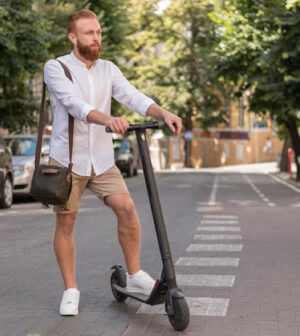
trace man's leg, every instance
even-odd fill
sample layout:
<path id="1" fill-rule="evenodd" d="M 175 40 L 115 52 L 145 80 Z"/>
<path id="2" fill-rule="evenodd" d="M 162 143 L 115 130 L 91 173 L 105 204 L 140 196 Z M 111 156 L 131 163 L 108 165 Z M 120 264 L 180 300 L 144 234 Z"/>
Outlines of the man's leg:
<path id="1" fill-rule="evenodd" d="M 118 235 L 119 241 L 123 251 L 127 268 L 129 275 L 137 272 L 141 269 L 140 264 L 140 234 L 141 232 L 139 220 L 136 212 L 134 204 L 129 194 L 114 194 L 105 198 L 105 203 L 114 211 L 117 216 L 118 222 Z"/>
<path id="2" fill-rule="evenodd" d="M 139 221 L 133 201 L 130 196 L 123 178 L 119 170 L 116 166 L 113 166 L 105 173 L 96 177 L 89 181 L 88 188 L 97 195 L 100 199 L 104 199 L 105 204 L 109 206 L 114 211 L 117 216 L 118 222 L 118 238 L 123 251 L 127 268 L 127 285 L 126 287 L 127 291 L 141 293 L 149 296 L 156 282 L 145 272 L 141 270 L 140 263 L 140 242 L 141 230 Z"/>
<path id="3" fill-rule="evenodd" d="M 53 244 L 55 253 L 57 260 L 64 282 L 66 290 L 70 288 L 77 288 L 75 273 L 75 247 L 73 235 L 73 231 L 76 218 L 77 212 L 69 214 L 57 214 L 56 230 L 55 231 Z"/>
<path id="4" fill-rule="evenodd" d="M 141 293 L 145 295 L 150 295 L 156 282 L 149 275 L 149 274 L 141 270 L 140 263 L 140 232 L 141 232 L 139 220 L 136 213 L 134 204 L 129 194 L 114 194 L 105 198 L 105 203 L 113 209 L 117 216 L 118 220 L 118 235 L 120 244 L 123 250 L 128 273 L 126 280 L 127 284 L 126 288 L 128 292 L 134 292 Z"/>

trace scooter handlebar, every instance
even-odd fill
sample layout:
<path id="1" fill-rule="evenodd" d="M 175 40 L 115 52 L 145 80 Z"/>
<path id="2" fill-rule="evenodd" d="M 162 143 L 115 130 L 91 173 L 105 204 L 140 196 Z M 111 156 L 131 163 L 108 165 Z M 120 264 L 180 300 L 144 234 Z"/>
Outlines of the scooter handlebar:
<path id="1" fill-rule="evenodd" d="M 153 129 L 160 129 L 166 126 L 167 124 L 163 121 L 152 121 L 154 122 L 150 122 L 138 124 L 129 124 L 129 129 L 128 127 L 127 132 L 138 130 Z M 105 129 L 107 133 L 112 133 L 112 132 L 109 127 L 110 126 L 106 126 Z"/>

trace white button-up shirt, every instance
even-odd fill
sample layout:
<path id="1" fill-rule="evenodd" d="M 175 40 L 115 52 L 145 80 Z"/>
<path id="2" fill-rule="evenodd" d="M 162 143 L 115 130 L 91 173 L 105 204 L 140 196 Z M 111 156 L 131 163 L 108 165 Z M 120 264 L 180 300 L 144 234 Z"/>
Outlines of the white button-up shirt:
<path id="1" fill-rule="evenodd" d="M 114 153 L 111 133 L 106 133 L 104 126 L 88 123 L 86 119 L 91 110 L 96 109 L 107 114 L 111 115 L 111 97 L 115 98 L 119 102 L 144 116 L 150 105 L 155 103 L 154 101 L 140 92 L 130 84 L 116 65 L 109 61 L 98 59 L 89 70 L 73 53 L 57 58 L 69 68 L 72 76 L 73 83 L 67 78 L 61 65 L 55 60 L 50 60 L 45 64 L 44 73 L 44 79 L 50 93 L 50 100 L 53 112 L 52 134 L 50 144 L 50 156 L 67 167 L 69 163 L 68 130 L 68 113 L 74 116 L 73 165 L 73 172 L 83 176 L 90 176 L 93 168 L 96 175 L 100 175 L 114 165 Z"/>

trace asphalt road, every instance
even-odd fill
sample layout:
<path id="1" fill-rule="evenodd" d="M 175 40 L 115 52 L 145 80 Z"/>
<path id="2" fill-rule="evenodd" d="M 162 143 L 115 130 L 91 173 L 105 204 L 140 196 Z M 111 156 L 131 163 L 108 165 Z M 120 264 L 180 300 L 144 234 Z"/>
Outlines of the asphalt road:
<path id="1" fill-rule="evenodd" d="M 300 187 L 288 184 L 276 175 L 222 172 L 164 173 L 156 174 L 158 188 L 179 283 L 189 303 L 191 314 L 190 325 L 182 335 L 239 336 L 289 336 L 300 335 L 300 226 L 299 222 Z M 99 336 L 180 335 L 172 329 L 161 307 L 151 309 L 131 299 L 122 304 L 114 301 L 110 287 L 111 265 L 124 263 L 116 232 L 116 221 L 113 213 L 87 191 L 82 200 L 75 233 L 77 260 L 77 276 L 81 294 L 80 315 L 76 317 L 61 317 L 57 312 L 63 290 L 63 285 L 52 250 L 52 241 L 55 217 L 51 210 L 42 209 L 40 204 L 19 199 L 10 210 L 0 210 L 0 336 L 40 335 L 45 336 Z M 161 271 L 161 262 L 143 177 L 140 175 L 126 180 L 135 202 L 142 226 L 142 252 L 141 257 L 143 269 L 158 279 Z"/>

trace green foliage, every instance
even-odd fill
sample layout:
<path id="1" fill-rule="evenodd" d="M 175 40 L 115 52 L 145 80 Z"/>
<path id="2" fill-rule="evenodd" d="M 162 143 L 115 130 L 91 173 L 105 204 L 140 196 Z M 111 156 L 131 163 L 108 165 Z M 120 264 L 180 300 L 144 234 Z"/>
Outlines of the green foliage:
<path id="1" fill-rule="evenodd" d="M 140 90 L 146 94 L 156 99 L 155 84 L 154 86 L 155 70 L 157 67 L 157 53 L 155 48 L 160 42 L 158 34 L 158 28 L 161 22 L 161 18 L 155 13 L 157 8 L 157 0 L 143 0 L 139 1 L 135 0 L 129 0 L 127 8 L 127 14 L 130 19 L 126 36 L 124 36 L 123 44 L 126 47 L 121 55 L 119 53 L 119 65 L 129 81 Z M 142 117 L 140 117 L 124 106 L 119 106 L 118 110 L 118 114 L 126 117 L 131 122 L 137 122 L 142 120 Z"/>
<path id="2" fill-rule="evenodd" d="M 297 159 L 300 155 L 300 141 L 297 129 L 299 122 L 298 116 L 300 109 L 300 72 L 299 68 L 300 62 L 300 1 L 287 2 L 282 0 L 254 2 L 245 0 L 237 2 L 232 0 L 228 0 L 222 10 L 213 14 L 212 19 L 219 24 L 222 41 L 218 48 L 219 59 L 217 66 L 219 74 L 223 76 L 224 80 L 236 86 L 236 93 L 241 94 L 248 91 L 251 110 L 262 113 L 269 113 L 279 125 L 285 125 L 290 134 L 293 144 L 298 171 L 298 181 L 300 177 L 300 167 Z"/>
<path id="3" fill-rule="evenodd" d="M 139 89 L 155 99 L 157 103 L 182 116 L 185 128 L 191 129 L 195 121 L 199 121 L 205 129 L 225 121 L 225 99 L 232 94 L 241 95 L 247 92 L 250 98 L 250 107 L 253 111 L 270 113 L 274 119 L 283 124 L 292 119 L 297 121 L 297 113 L 300 109 L 299 71 L 300 19 L 299 0 L 288 1 L 280 0 L 269 1 L 231 0 L 172 0 L 169 7 L 161 14 L 159 10 L 159 0 L 12 0 L 0 1 L 0 125 L 11 130 L 20 130 L 25 125 L 32 125 L 35 121 L 33 117 L 36 108 L 31 89 L 31 79 L 40 71 L 45 60 L 70 52 L 71 46 L 66 35 L 66 22 L 69 15 L 76 10 L 83 8 L 89 8 L 97 14 L 103 30 L 103 47 L 102 57 L 113 61 L 119 65 L 128 79 Z M 113 107 L 114 114 L 124 115 L 132 121 L 137 119 L 136 114 L 114 102 Z"/>
<path id="4" fill-rule="evenodd" d="M 1 0 L 0 3 L 0 98 L 0 127 L 7 128 L 12 131 L 21 131 L 24 126 L 34 125 L 35 121 L 33 114 L 35 107 L 35 101 L 33 97 L 30 79 L 40 69 L 39 65 L 42 60 L 46 58 L 46 51 L 44 47 L 45 41 L 44 31 L 38 16 L 32 8 L 32 1 L 26 0 L 22 1 L 18 0 Z"/>
<path id="5" fill-rule="evenodd" d="M 48 59 L 53 58 L 69 53 L 72 47 L 72 46 L 67 37 L 67 30 L 66 26 L 68 17 L 77 9 L 75 1 L 49 0 L 35 0 L 35 7 L 45 30 L 46 36 L 46 42 L 44 46 L 48 53 Z"/>
<path id="6" fill-rule="evenodd" d="M 299 29 L 300 25 L 300 14 L 299 5 L 289 9 L 285 7 L 285 1 L 279 1 L 267 1 L 257 4 L 246 1 L 241 1 L 235 6 L 233 1 L 228 1 L 232 6 L 212 15 L 212 19 L 219 24 L 222 35 L 222 42 L 218 47 L 219 60 L 217 66 L 218 72 L 223 76 L 224 80 L 235 85 L 239 95 L 249 89 L 253 93 L 250 97 L 250 109 L 257 112 L 269 112 L 278 122 L 283 123 L 286 119 L 287 114 L 299 109 L 299 64 L 300 50 L 296 47 L 300 41 Z"/>
<path id="7" fill-rule="evenodd" d="M 173 0 L 162 16 L 158 11 L 158 1 L 136 1 L 132 0 L 133 7 L 131 15 L 132 19 L 132 32 L 128 38 L 131 48 L 127 53 L 133 81 L 144 92 L 151 96 L 162 106 L 182 116 L 185 129 L 192 129 L 194 120 L 200 121 L 205 128 L 212 126 L 224 120 L 224 107 L 222 93 L 218 85 L 212 65 L 212 60 L 214 56 L 214 49 L 218 39 L 216 35 L 215 24 L 209 17 L 213 9 L 212 1 L 198 0 Z"/>
<path id="8" fill-rule="evenodd" d="M 214 23 L 210 20 L 209 16 L 214 7 L 210 1 L 201 0 L 193 1 L 174 0 L 169 8 L 165 11 L 165 27 L 168 38 L 165 49 L 165 53 L 170 54 L 170 68 L 165 70 L 165 75 L 169 70 L 169 76 L 162 78 L 163 82 L 171 82 L 175 89 L 173 99 L 169 100 L 171 109 L 180 114 L 184 120 L 184 124 L 187 129 L 192 129 L 194 119 L 201 121 L 202 126 L 206 128 L 222 121 L 222 100 L 220 100 L 221 93 L 214 94 L 219 90 L 217 89 L 212 64 L 214 49 L 217 42 L 216 32 Z"/>
<path id="9" fill-rule="evenodd" d="M 118 63 L 118 58 L 125 50 L 124 37 L 127 31 L 128 18 L 126 12 L 126 6 L 127 2 L 123 0 L 104 1 L 90 0 L 92 1 L 70 0 L 0 0 L 0 127 L 9 129 L 10 131 L 21 132 L 27 126 L 36 126 L 36 119 L 37 103 L 32 93 L 32 79 L 42 70 L 44 62 L 48 59 L 60 56 L 70 52 L 72 47 L 67 38 L 66 23 L 69 15 L 75 11 L 84 8 L 89 8 L 95 11 L 99 18 L 103 31 L 103 50 L 102 57 Z M 117 104 L 113 104 L 114 110 L 118 108 Z"/>
<path id="10" fill-rule="evenodd" d="M 253 109 L 260 109 L 264 111 L 269 110 L 279 123 L 285 123 L 289 115 L 293 115 L 296 119 L 296 114 L 300 109 L 300 71 L 299 67 L 300 61 L 300 51 L 299 47 L 300 39 L 300 6 L 288 11 L 282 11 L 278 19 L 280 27 L 280 35 L 268 52 L 264 54 L 260 61 L 260 66 L 262 70 L 262 75 L 257 78 L 256 83 L 257 88 L 255 90 L 251 105 Z"/>

